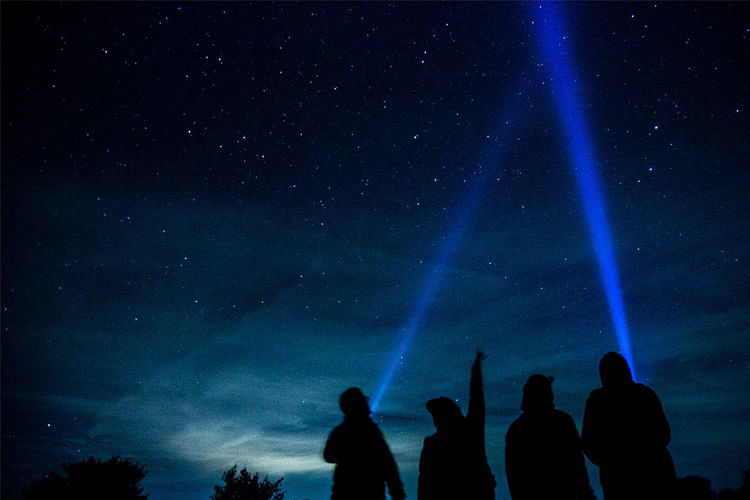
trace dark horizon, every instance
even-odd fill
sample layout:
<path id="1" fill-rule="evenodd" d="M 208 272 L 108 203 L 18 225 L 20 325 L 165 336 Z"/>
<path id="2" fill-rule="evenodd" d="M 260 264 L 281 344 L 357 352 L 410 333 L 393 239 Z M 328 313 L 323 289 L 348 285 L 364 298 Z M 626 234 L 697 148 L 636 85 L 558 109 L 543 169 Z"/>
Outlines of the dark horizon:
<path id="1" fill-rule="evenodd" d="M 555 406 L 570 414 L 580 430 L 586 398 L 599 384 L 597 365 L 602 354 L 619 348 L 548 74 L 534 39 L 529 4 L 16 3 L 2 2 L 2 496 L 66 462 L 117 455 L 141 462 L 148 471 L 143 487 L 155 499 L 207 497 L 231 465 L 284 480 L 289 499 L 330 497 L 332 467 L 321 458 L 327 434 L 341 420 L 336 399 L 347 386 L 358 386 L 373 399 L 422 296 L 425 313 L 378 408 L 378 423 L 393 451 L 409 498 L 416 498 L 416 470 L 423 439 L 434 430 L 424 402 L 443 394 L 466 409 L 469 363 L 478 348 L 486 353 L 487 459 L 497 479 L 496 498 L 508 499 L 503 453 L 505 431 L 520 413 L 521 387 L 533 372 L 554 376 Z M 746 4 L 588 3 L 562 5 L 601 184 L 638 379 L 657 391 L 672 429 L 671 451 L 678 474 L 709 477 L 715 490 L 738 487 L 750 463 L 749 246 L 750 223 L 749 122 L 750 6 Z M 423 291 L 436 269 L 443 278 L 428 297 Z M 470 201 L 470 213 L 455 242 L 450 240 Z M 599 498 L 598 471 L 588 462 L 590 479 Z M 441 268 L 441 250 L 451 243 L 456 248 Z M 487 158 L 488 144 L 496 145 L 503 154 Z"/>

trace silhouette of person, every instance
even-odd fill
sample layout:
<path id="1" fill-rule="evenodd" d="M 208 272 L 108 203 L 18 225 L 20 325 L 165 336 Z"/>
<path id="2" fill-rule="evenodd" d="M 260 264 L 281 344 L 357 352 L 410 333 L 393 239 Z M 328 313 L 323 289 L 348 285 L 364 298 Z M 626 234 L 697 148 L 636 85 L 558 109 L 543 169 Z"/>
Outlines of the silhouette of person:
<path id="1" fill-rule="evenodd" d="M 441 397 L 427 401 L 426 408 L 432 415 L 436 433 L 425 438 L 419 466 L 418 500 L 452 499 L 494 500 L 495 480 L 487 462 L 484 437 L 485 409 L 481 368 L 481 361 L 487 356 L 478 352 L 471 371 L 469 409 L 465 418 L 455 402 L 445 397 Z"/>
<path id="2" fill-rule="evenodd" d="M 334 472 L 331 500 L 385 500 L 385 483 L 393 500 L 404 500 L 405 495 L 395 460 L 380 430 L 370 417 L 370 411 L 368 400 L 358 387 L 352 387 L 341 393 L 339 404 L 344 416 L 343 422 L 332 430 L 327 440 L 324 451 L 324 458 L 327 462 L 336 464 Z"/>
<path id="3" fill-rule="evenodd" d="M 535 374 L 530 377 L 524 386 L 521 407 L 523 412 L 511 425 L 506 435 L 505 461 L 508 486 L 513 500 L 555 499 L 560 500 L 589 500 L 594 498 L 590 485 L 578 432 L 571 415 L 554 408 L 552 386 L 553 378 Z"/>
<path id="4" fill-rule="evenodd" d="M 590 460 L 600 468 L 600 478 L 605 500 L 634 499 L 655 499 L 670 498 L 676 479 L 674 466 L 667 446 L 670 441 L 670 428 L 657 395 L 649 387 L 634 382 L 626 360 L 619 353 L 609 352 L 602 357 L 599 366 L 602 387 L 591 392 L 586 404 L 582 433 L 583 450 Z"/>

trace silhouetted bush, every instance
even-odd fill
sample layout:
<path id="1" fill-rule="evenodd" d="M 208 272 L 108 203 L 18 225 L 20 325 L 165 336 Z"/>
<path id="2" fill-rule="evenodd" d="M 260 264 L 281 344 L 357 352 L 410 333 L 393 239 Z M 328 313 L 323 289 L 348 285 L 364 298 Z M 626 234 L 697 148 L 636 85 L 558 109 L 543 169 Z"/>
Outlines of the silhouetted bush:
<path id="1" fill-rule="evenodd" d="M 683 500 L 714 500 L 716 496 L 715 492 L 711 489 L 710 480 L 696 475 L 688 475 L 677 479 L 675 487 L 675 498 Z"/>
<path id="2" fill-rule="evenodd" d="M 750 471 L 744 470 L 742 471 L 743 477 L 743 481 L 741 486 L 738 490 L 728 489 L 721 491 L 717 497 L 718 500 L 750 500 Z"/>
<path id="3" fill-rule="evenodd" d="M 282 478 L 275 482 L 270 481 L 267 475 L 261 482 L 257 473 L 251 476 L 245 467 L 237 475 L 237 467 L 236 465 L 223 473 L 222 478 L 225 484 L 224 486 L 214 486 L 215 493 L 209 497 L 213 500 L 283 500 L 285 494 L 282 489 Z"/>
<path id="4" fill-rule="evenodd" d="M 33 483 L 26 492 L 25 496 L 26 500 L 56 500 L 60 499 L 93 500 L 105 499 L 116 500 L 144 500 L 148 499 L 148 494 L 142 494 L 143 489 L 139 484 L 147 472 L 141 465 L 128 459 L 123 460 L 119 457 L 113 457 L 105 462 L 91 458 L 77 463 L 61 464 L 66 476 L 55 473 L 47 474 L 41 479 Z"/>
<path id="5" fill-rule="evenodd" d="M 676 483 L 676 489 L 674 495 L 674 499 L 685 500 L 750 500 L 750 476 L 747 471 L 743 470 L 743 481 L 741 486 L 738 490 L 730 489 L 723 490 L 718 494 L 711 488 L 710 481 L 706 478 L 693 475 L 686 476 L 678 479 Z"/>

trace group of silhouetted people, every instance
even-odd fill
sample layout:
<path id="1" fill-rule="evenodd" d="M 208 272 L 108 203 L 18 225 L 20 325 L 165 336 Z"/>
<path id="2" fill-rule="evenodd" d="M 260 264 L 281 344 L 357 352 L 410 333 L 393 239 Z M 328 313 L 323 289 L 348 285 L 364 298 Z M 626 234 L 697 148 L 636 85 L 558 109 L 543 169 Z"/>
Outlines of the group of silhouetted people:
<path id="1" fill-rule="evenodd" d="M 626 361 L 620 354 L 610 352 L 603 357 L 599 366 L 602 387 L 592 391 L 587 401 L 581 435 L 570 415 L 553 407 L 552 377 L 535 374 L 524 385 L 520 416 L 512 423 L 506 434 L 505 463 L 509 489 L 513 500 L 581 500 L 594 498 L 586 469 L 584 455 L 600 468 L 600 478 L 605 500 L 659 500 L 672 498 L 671 491 L 676 478 L 672 459 L 667 449 L 670 438 L 670 429 L 659 400 L 653 390 L 634 381 Z M 496 483 L 487 461 L 484 436 L 485 410 L 481 365 L 485 355 L 478 353 L 471 370 L 469 409 L 465 417 L 454 400 L 442 396 L 428 401 L 426 406 L 432 417 L 437 432 L 425 438 L 419 464 L 418 500 L 493 500 Z M 330 433 L 324 452 L 325 461 L 336 464 L 331 500 L 384 500 L 386 484 L 392 500 L 400 500 L 406 497 L 396 463 L 380 430 L 371 419 L 368 401 L 359 388 L 348 388 L 338 400 L 345 420 Z"/>

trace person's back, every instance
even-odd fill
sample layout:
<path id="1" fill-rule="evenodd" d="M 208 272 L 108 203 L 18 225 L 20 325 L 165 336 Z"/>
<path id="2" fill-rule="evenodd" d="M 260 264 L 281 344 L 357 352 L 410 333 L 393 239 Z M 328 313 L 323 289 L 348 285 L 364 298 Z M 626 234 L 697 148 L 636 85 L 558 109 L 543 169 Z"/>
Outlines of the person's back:
<path id="1" fill-rule="evenodd" d="M 506 473 L 512 500 L 554 499 L 565 500 L 588 499 L 593 497 L 589 482 L 577 429 L 570 415 L 554 408 L 550 379 L 541 375 L 532 375 L 524 387 L 524 396 L 522 404 L 523 414 L 512 423 L 506 435 Z"/>
<path id="2" fill-rule="evenodd" d="M 462 421 L 455 430 L 449 431 L 443 430 L 425 438 L 419 465 L 418 494 L 419 500 L 453 499 L 470 498 L 470 492 L 465 491 L 470 482 L 466 479 L 471 476 L 471 468 L 466 458 L 468 454 L 468 447 Z"/>
<path id="3" fill-rule="evenodd" d="M 495 481 L 487 462 L 484 439 L 485 411 L 480 361 L 485 358 L 482 353 L 478 353 L 472 368 L 470 387 L 469 411 L 464 418 L 460 409 L 451 399 L 441 397 L 428 401 L 427 408 L 433 417 L 437 432 L 424 440 L 424 445 L 420 460 L 418 486 L 418 500 L 462 499 L 483 500 L 494 500 Z"/>
<path id="4" fill-rule="evenodd" d="M 331 500 L 381 500 L 385 498 L 385 485 L 387 484 L 392 499 L 401 500 L 405 497 L 397 466 L 388 446 L 376 424 L 369 417 L 370 410 L 365 397 L 358 388 L 350 388 L 341 395 L 340 404 L 345 416 L 344 421 L 333 430 L 329 436 L 324 451 L 324 460 L 335 465 Z"/>
<path id="5" fill-rule="evenodd" d="M 600 478 L 606 500 L 638 498 L 643 499 L 657 499 L 668 498 L 676 477 L 672 460 L 667 448 L 670 438 L 670 429 L 658 397 L 649 387 L 633 382 L 626 361 L 618 353 L 609 353 L 602 358 L 600 365 L 602 387 L 591 392 L 586 404 L 582 436 L 584 451 L 591 461 L 600 467 Z"/>

